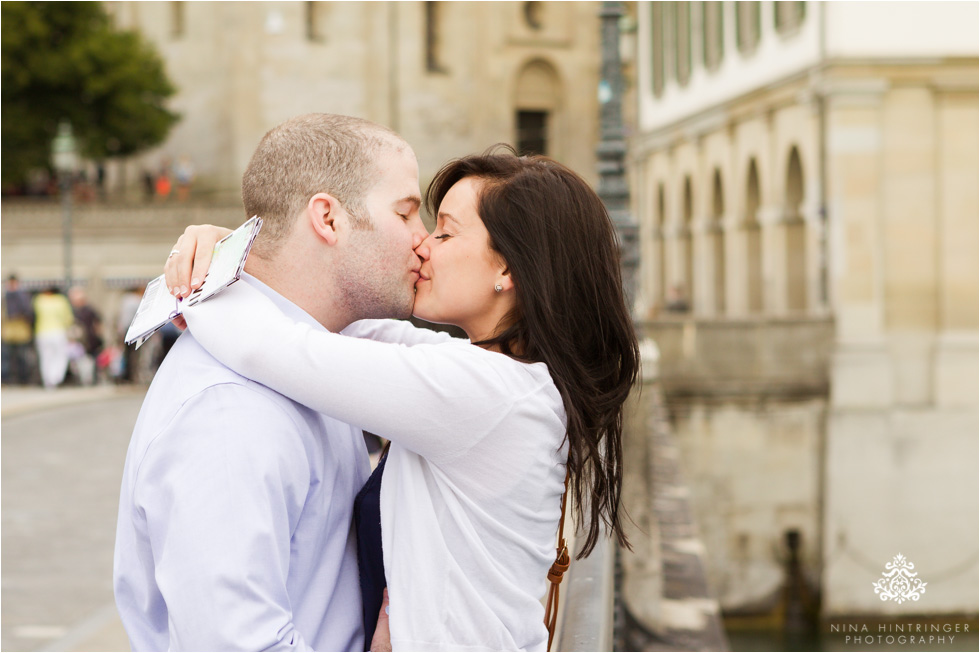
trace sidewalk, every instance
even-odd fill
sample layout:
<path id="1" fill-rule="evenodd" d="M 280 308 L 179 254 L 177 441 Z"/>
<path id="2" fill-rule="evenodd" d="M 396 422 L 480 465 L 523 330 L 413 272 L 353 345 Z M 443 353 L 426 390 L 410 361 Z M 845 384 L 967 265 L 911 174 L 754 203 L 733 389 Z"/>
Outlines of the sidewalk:
<path id="1" fill-rule="evenodd" d="M 43 651 L 130 651 L 128 638 L 123 628 L 110 593 L 108 602 L 100 606 L 92 606 L 89 615 L 80 621 L 62 626 L 42 625 L 23 625 L 13 627 L 14 635 L 28 642 L 36 640 Z M 49 391 L 37 386 L 21 386 L 5 385 L 0 388 L 0 416 L 5 420 L 14 417 L 82 403 L 95 403 L 122 397 L 140 397 L 146 393 L 146 386 L 105 384 L 89 387 L 65 387 Z"/>
<path id="2" fill-rule="evenodd" d="M 38 386 L 23 386 L 5 385 L 0 388 L 0 416 L 5 418 L 20 414 L 71 404 L 102 400 L 120 396 L 140 395 L 146 393 L 146 387 L 139 385 L 123 385 L 103 384 L 86 387 L 64 387 L 53 390 L 46 390 Z"/>

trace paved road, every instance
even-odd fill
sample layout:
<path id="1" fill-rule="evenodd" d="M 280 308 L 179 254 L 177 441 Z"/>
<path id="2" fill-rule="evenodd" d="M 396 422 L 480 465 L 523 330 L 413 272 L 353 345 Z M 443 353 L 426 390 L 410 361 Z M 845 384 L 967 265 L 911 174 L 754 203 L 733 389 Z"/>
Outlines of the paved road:
<path id="1" fill-rule="evenodd" d="M 120 481 L 127 445 L 142 399 L 142 391 L 96 388 L 58 391 L 42 395 L 42 391 L 3 390 L 2 448 L 2 614 L 0 618 L 0 647 L 5 650 L 130 650 L 114 607 L 111 582 L 112 556 Z"/>

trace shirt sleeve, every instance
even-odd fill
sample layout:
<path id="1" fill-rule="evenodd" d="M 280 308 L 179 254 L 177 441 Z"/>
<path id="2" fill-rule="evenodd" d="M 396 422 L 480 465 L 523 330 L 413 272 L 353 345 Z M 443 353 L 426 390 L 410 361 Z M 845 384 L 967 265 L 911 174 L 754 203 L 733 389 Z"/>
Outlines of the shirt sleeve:
<path id="1" fill-rule="evenodd" d="M 211 387 L 185 403 L 173 421 L 154 439 L 141 463 L 134 488 L 134 507 L 143 514 L 150 540 L 157 584 L 167 605 L 171 648 L 177 650 L 311 650 L 301 633 L 294 629 L 286 585 L 290 556 L 290 541 L 310 483 L 309 463 L 298 432 L 299 428 L 283 413 L 270 420 L 270 411 L 284 411 L 256 390 L 232 383 Z"/>
<path id="2" fill-rule="evenodd" d="M 434 462 L 456 457 L 484 438 L 514 406 L 515 397 L 521 397 L 520 375 L 501 373 L 509 366 L 520 365 L 500 354 L 490 353 L 468 344 L 424 344 L 408 346 L 354 338 L 319 330 L 290 319 L 259 291 L 244 284 L 237 284 L 219 296 L 185 310 L 185 317 L 196 340 L 224 365 L 306 406 L 396 442 Z"/>
<path id="3" fill-rule="evenodd" d="M 405 320 L 381 319 L 367 319 L 354 322 L 339 333 L 343 335 L 384 342 L 408 345 L 427 344 L 440 344 L 449 342 L 466 343 L 467 340 L 455 338 L 444 332 L 438 332 L 431 329 L 418 327 Z"/>

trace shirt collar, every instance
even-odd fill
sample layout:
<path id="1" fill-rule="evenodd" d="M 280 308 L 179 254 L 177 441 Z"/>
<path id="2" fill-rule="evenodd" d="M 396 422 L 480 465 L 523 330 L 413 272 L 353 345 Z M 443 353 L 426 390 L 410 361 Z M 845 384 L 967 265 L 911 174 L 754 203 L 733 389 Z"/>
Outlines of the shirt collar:
<path id="1" fill-rule="evenodd" d="M 240 280 L 247 283 L 261 292 L 265 295 L 287 316 L 295 321 L 305 323 L 320 331 L 328 330 L 314 318 L 301 308 L 294 303 L 284 297 L 257 278 L 243 271 Z"/>

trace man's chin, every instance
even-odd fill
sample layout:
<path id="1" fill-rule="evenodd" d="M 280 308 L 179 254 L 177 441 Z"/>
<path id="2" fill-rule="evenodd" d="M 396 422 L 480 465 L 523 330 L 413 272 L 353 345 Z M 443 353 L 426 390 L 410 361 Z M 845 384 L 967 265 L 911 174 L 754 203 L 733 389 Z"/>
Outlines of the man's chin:
<path id="1" fill-rule="evenodd" d="M 414 313 L 415 296 L 413 292 L 409 300 L 403 306 L 396 317 L 398 319 L 408 319 L 412 317 Z"/>

